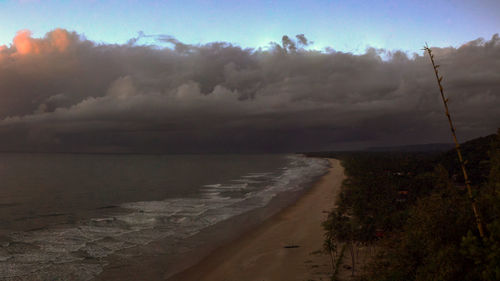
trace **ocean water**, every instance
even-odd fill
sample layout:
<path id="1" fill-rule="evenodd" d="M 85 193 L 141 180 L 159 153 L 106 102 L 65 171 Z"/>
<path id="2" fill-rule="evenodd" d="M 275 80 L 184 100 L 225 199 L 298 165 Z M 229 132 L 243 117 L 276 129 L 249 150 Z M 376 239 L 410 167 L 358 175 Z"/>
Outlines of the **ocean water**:
<path id="1" fill-rule="evenodd" d="M 0 280 L 91 280 L 100 274 L 109 262 L 109 257 L 114 253 L 160 240 L 170 241 L 170 247 L 176 248 L 177 243 L 201 232 L 208 227 L 233 217 L 267 205 L 278 194 L 308 188 L 314 179 L 327 172 L 328 161 L 294 155 L 90 155 L 58 154 L 0 154 Z"/>

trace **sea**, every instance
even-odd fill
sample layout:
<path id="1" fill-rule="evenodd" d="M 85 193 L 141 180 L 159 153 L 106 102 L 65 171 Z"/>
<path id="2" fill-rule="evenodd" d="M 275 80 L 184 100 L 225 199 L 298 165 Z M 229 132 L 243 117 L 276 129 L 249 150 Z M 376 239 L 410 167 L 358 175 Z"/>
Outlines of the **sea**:
<path id="1" fill-rule="evenodd" d="M 237 231 L 237 227 L 227 227 L 227 220 L 270 206 L 276 197 L 307 191 L 318 178 L 328 171 L 327 160 L 294 155 L 130 155 L 1 153 L 0 158 L 0 280 L 92 280 L 99 276 L 119 253 L 132 249 L 138 249 L 158 241 L 163 241 L 162 254 L 175 257 L 175 253 L 196 253 L 199 244 L 189 242 L 192 237 L 226 224 L 224 231 Z M 134 255 L 140 255 L 140 250 L 136 250 Z"/>

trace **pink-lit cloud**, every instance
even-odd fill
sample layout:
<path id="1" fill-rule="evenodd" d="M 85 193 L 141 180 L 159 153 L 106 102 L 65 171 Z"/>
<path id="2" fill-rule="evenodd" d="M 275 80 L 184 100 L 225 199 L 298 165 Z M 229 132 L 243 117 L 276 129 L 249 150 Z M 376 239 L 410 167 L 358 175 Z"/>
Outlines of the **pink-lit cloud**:
<path id="1" fill-rule="evenodd" d="M 45 38 L 38 39 L 36 38 L 32 38 L 32 33 L 28 30 L 22 30 L 17 33 L 13 40 L 13 45 L 17 53 L 21 55 L 32 54 L 48 53 L 53 52 L 62 52 L 66 51 L 70 44 L 71 40 L 71 36 L 69 32 L 63 29 L 56 29 L 46 34 Z"/>

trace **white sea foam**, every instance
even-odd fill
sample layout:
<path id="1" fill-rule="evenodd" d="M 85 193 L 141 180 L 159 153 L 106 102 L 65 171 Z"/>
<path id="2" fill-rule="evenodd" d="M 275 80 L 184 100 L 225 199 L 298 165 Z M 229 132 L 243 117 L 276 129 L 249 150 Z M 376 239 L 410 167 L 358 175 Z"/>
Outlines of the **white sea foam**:
<path id="1" fill-rule="evenodd" d="M 149 243 L 154 240 L 170 237 L 174 239 L 183 239 L 189 237 L 210 226 L 234 216 L 265 205 L 280 192 L 299 189 L 316 177 L 324 173 L 327 168 L 327 162 L 319 159 L 306 158 L 301 156 L 289 156 L 289 165 L 278 174 L 268 173 L 250 173 L 235 181 L 226 184 L 220 183 L 204 185 L 200 188 L 198 197 L 188 198 L 174 198 L 158 201 L 147 201 L 126 203 L 119 206 L 130 211 L 113 217 L 94 218 L 71 227 L 44 229 L 27 232 L 18 232 L 9 234 L 10 242 L 3 244 L 0 248 L 0 280 L 89 280 L 101 272 L 106 263 L 106 257 L 119 250 Z"/>
<path id="2" fill-rule="evenodd" d="M 272 173 L 250 173 L 247 175 L 242 176 L 242 178 L 253 178 L 251 179 L 260 178 L 269 178 Z"/>

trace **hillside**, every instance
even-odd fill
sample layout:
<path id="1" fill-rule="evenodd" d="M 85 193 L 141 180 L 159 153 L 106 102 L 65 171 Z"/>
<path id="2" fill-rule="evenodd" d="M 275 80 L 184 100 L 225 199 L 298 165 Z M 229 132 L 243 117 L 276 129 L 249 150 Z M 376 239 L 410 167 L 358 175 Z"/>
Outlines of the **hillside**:
<path id="1" fill-rule="evenodd" d="M 466 190 L 460 182 L 459 167 L 455 149 L 439 153 L 405 152 L 338 152 L 314 153 L 306 155 L 336 157 L 341 158 L 348 178 L 343 184 L 340 199 L 324 224 L 326 240 L 324 244 L 334 250 L 340 244 L 346 245 L 350 256 L 348 265 L 358 280 L 500 280 L 500 186 L 500 138 L 495 134 L 462 143 L 463 154 L 473 185 L 473 192 L 486 233 L 484 238 L 480 238 Z M 372 255 L 371 261 L 365 264 L 356 262 L 358 250 L 377 248 L 377 255 Z"/>

